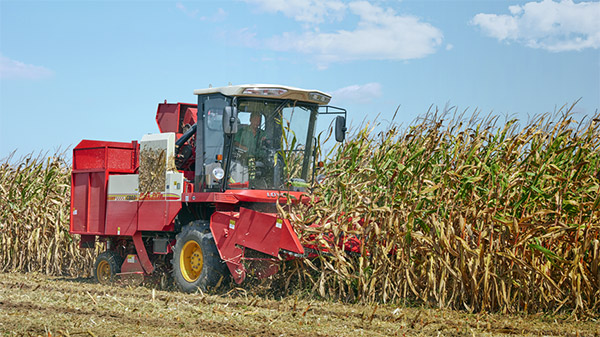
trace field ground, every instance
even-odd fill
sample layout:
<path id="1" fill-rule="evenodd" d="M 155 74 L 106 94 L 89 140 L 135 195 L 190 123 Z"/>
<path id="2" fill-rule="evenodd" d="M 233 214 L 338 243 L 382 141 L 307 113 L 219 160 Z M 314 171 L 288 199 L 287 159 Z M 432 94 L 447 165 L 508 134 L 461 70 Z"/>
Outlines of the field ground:
<path id="1" fill-rule="evenodd" d="M 0 334 L 6 336 L 251 336 L 522 336 L 600 336 L 600 324 L 596 322 L 577 322 L 561 316 L 481 314 L 471 314 L 459 311 L 379 305 L 340 304 L 322 301 L 297 300 L 293 297 L 277 300 L 251 295 L 250 291 L 236 288 L 222 295 L 189 294 L 173 291 L 154 290 L 147 286 L 135 287 L 120 285 L 105 286 L 93 283 L 91 279 L 52 277 L 35 274 L 5 274 L 0 274 Z"/>

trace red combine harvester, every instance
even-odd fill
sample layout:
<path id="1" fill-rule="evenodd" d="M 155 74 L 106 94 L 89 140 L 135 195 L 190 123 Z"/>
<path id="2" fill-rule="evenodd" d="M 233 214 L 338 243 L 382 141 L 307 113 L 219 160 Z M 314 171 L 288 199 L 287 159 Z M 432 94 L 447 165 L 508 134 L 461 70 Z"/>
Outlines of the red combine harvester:
<path id="1" fill-rule="evenodd" d="M 327 105 L 331 97 L 322 92 L 275 85 L 242 85 L 195 90 L 199 104 L 159 104 L 156 117 L 160 133 L 144 135 L 140 142 L 134 141 L 130 143 L 84 140 L 73 149 L 70 232 L 81 235 L 80 247 L 93 248 L 97 239 L 106 243 L 106 251 L 99 255 L 94 267 L 95 278 L 101 283 L 107 283 L 119 276 L 139 283 L 146 275 L 171 270 L 176 284 L 185 292 L 211 289 L 230 276 L 239 285 L 249 273 L 263 279 L 277 272 L 280 261 L 305 255 L 305 251 L 289 221 L 278 216 L 276 203 L 303 202 L 306 198 L 304 189 L 315 176 L 315 124 L 319 114 L 335 114 L 335 137 L 338 142 L 344 141 L 346 110 Z"/>

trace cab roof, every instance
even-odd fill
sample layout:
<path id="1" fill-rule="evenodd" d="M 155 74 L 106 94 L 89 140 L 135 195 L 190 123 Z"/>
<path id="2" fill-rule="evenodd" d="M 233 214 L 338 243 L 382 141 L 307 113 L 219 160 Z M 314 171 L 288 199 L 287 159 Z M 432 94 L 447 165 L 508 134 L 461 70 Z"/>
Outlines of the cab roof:
<path id="1" fill-rule="evenodd" d="M 220 93 L 227 96 L 246 97 L 256 97 L 282 99 L 288 99 L 319 104 L 320 105 L 327 105 L 331 99 L 330 95 L 317 90 L 309 90 L 287 86 L 270 84 L 245 84 L 243 85 L 234 85 L 194 90 L 194 95 L 202 95 L 216 93 Z"/>

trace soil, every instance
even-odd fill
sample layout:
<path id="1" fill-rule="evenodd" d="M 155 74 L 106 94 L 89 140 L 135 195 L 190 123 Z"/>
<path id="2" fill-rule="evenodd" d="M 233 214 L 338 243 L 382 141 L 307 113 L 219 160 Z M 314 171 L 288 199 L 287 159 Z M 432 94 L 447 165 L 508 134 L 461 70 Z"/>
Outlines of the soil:
<path id="1" fill-rule="evenodd" d="M 402 306 L 387 304 L 346 304 L 308 299 L 306 295 L 289 296 L 277 299 L 264 294 L 264 290 L 258 291 L 262 295 L 255 295 L 253 288 L 232 288 L 219 294 L 187 294 L 172 290 L 155 290 L 152 285 L 130 286 L 122 284 L 102 285 L 85 278 L 51 277 L 38 274 L 0 274 L 0 335 L 5 336 L 256 336 L 600 336 L 600 323 L 596 321 L 577 321 L 569 316 L 538 315 L 474 314 L 453 310 Z"/>

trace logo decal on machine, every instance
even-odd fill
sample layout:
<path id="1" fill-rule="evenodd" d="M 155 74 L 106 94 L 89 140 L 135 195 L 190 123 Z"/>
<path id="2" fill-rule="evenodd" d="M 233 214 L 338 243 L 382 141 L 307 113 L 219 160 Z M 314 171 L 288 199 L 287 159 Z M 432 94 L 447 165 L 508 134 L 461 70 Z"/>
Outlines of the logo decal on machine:
<path id="1" fill-rule="evenodd" d="M 137 201 L 141 200 L 146 201 L 153 201 L 157 200 L 161 201 L 165 200 L 169 201 L 173 201 L 180 200 L 181 196 L 177 194 L 173 193 L 150 193 L 139 196 L 139 194 L 110 194 L 106 197 L 108 201 Z"/>
<path id="2" fill-rule="evenodd" d="M 107 200 L 110 201 L 137 201 L 138 199 L 138 194 L 110 194 L 107 196 Z"/>

